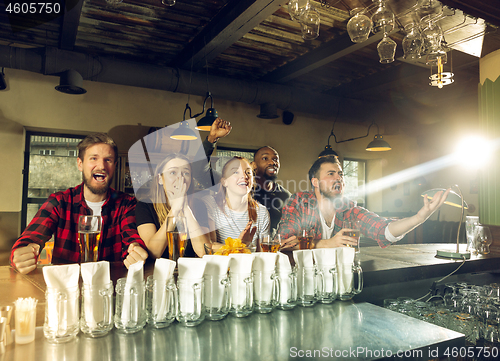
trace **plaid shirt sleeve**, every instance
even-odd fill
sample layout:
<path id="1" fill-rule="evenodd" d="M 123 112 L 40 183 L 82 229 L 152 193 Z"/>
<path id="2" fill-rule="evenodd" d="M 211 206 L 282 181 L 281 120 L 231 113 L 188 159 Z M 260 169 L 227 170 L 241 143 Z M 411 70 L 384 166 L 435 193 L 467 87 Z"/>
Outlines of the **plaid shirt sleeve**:
<path id="1" fill-rule="evenodd" d="M 284 238 L 288 238 L 292 236 L 297 236 L 301 229 L 312 229 L 314 233 L 314 239 L 317 240 L 321 239 L 321 224 L 317 202 L 313 194 L 306 192 L 300 192 L 291 196 L 286 202 L 282 209 L 282 216 L 278 228 L 277 234 L 279 234 Z"/>
<path id="2" fill-rule="evenodd" d="M 136 199 L 132 197 L 125 202 L 123 215 L 121 219 L 120 226 L 122 241 L 122 259 L 126 258 L 128 254 L 128 247 L 133 243 L 137 243 L 143 248 L 147 251 L 147 248 L 144 242 L 140 237 L 137 230 L 135 217 L 135 213 Z"/>
<path id="3" fill-rule="evenodd" d="M 376 240 L 380 247 L 385 248 L 392 243 L 385 238 L 385 230 L 389 223 L 392 222 L 392 219 L 383 218 L 372 212 L 362 207 L 355 206 L 350 208 L 344 212 L 338 213 L 335 220 L 336 232 L 340 231 L 343 221 L 359 221 L 360 229 L 361 233 L 366 237 Z"/>
<path id="4" fill-rule="evenodd" d="M 13 262 L 12 262 L 14 250 L 18 248 L 24 247 L 32 243 L 39 244 L 41 250 L 44 246 L 46 241 L 50 239 L 57 229 L 60 210 L 59 208 L 60 201 L 55 194 L 52 194 L 40 208 L 30 223 L 20 237 L 14 244 L 11 251 L 10 260 L 10 264 L 14 266 Z"/>

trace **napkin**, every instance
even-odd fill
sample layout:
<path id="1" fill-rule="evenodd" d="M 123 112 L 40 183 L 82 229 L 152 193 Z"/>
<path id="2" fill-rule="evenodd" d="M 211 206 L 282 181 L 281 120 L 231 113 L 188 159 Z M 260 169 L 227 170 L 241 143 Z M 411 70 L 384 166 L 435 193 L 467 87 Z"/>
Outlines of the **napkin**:
<path id="1" fill-rule="evenodd" d="M 293 253 L 293 257 L 298 268 L 311 268 L 314 266 L 313 261 L 313 251 L 311 250 L 294 250 Z"/>
<path id="2" fill-rule="evenodd" d="M 204 275 L 205 289 L 205 298 L 204 300 L 206 307 L 219 309 L 222 305 L 225 289 L 225 284 L 221 283 L 221 277 L 227 277 L 228 267 L 229 267 L 230 257 L 218 255 L 204 255 L 203 257 L 207 262 Z"/>
<path id="3" fill-rule="evenodd" d="M 323 274 L 324 286 L 324 293 L 331 293 L 335 291 L 334 287 L 335 283 L 334 276 L 330 271 L 332 268 L 336 267 L 336 262 L 337 248 L 324 248 L 320 249 L 313 249 L 313 257 L 315 262 L 317 266 Z"/>
<path id="4" fill-rule="evenodd" d="M 43 275 L 47 288 L 55 292 L 48 292 L 47 301 L 47 313 L 46 317 L 49 328 L 63 334 L 68 328 L 78 323 L 79 316 L 78 311 L 78 302 L 71 302 L 71 298 L 67 304 L 67 308 L 64 308 L 65 315 L 60 315 L 59 299 L 59 293 L 67 293 L 70 299 L 69 290 L 74 290 L 78 285 L 80 273 L 80 265 L 76 264 L 69 265 L 47 266 L 43 268 Z M 78 299 L 78 290 L 75 295 Z"/>
<path id="5" fill-rule="evenodd" d="M 104 298 L 97 293 L 99 292 L 92 292 L 92 289 L 98 290 L 108 286 L 111 281 L 110 276 L 110 269 L 108 261 L 102 261 L 98 262 L 81 263 L 81 273 L 84 286 L 83 291 L 83 304 L 84 316 L 86 324 L 92 329 L 97 327 L 98 323 L 103 321 L 105 313 L 104 310 Z"/>
<path id="6" fill-rule="evenodd" d="M 313 250 L 293 250 L 293 255 L 297 268 L 297 287 L 299 298 L 303 296 L 315 294 L 315 279 L 313 257 Z"/>
<path id="7" fill-rule="evenodd" d="M 210 275 L 217 276 L 227 274 L 229 266 L 230 257 L 219 255 L 204 255 L 202 259 L 206 260 L 206 265 L 204 275 Z"/>
<path id="8" fill-rule="evenodd" d="M 278 273 L 286 272 L 288 273 L 292 271 L 291 263 L 290 262 L 289 257 L 285 254 L 281 252 L 277 252 L 277 269 Z"/>
<path id="9" fill-rule="evenodd" d="M 262 253 L 256 253 L 252 268 L 254 276 L 254 296 L 256 301 L 269 302 L 271 301 L 273 286 L 273 280 L 271 276 L 274 272 L 276 267 L 277 253 L 260 252 Z"/>
<path id="10" fill-rule="evenodd" d="M 255 254 L 230 254 L 229 269 L 230 273 L 243 274 L 250 274 L 252 270 L 252 265 L 254 260 Z"/>
<path id="11" fill-rule="evenodd" d="M 207 261 L 204 259 L 196 258 L 182 257 L 177 259 L 178 267 L 178 278 L 196 280 L 202 278 L 205 271 Z"/>
<path id="12" fill-rule="evenodd" d="M 256 253 L 255 256 L 252 266 L 252 270 L 255 271 L 270 272 L 274 272 L 274 271 L 276 267 L 277 253 L 263 252 L 259 252 L 261 253 Z"/>
<path id="13" fill-rule="evenodd" d="M 170 299 L 166 291 L 166 286 L 170 281 L 172 279 L 176 264 L 176 262 L 168 259 L 160 258 L 155 261 L 155 266 L 153 274 L 153 278 L 156 282 L 156 286 L 155 290 L 153 294 L 153 305 L 155 305 L 155 309 L 158 310 L 158 319 L 164 319 L 168 310 L 174 305 L 169 305 L 169 301 Z"/>
<path id="14" fill-rule="evenodd" d="M 230 254 L 230 260 L 229 265 L 230 269 L 229 273 L 231 278 L 231 283 L 230 287 L 231 293 L 231 304 L 236 306 L 240 306 L 245 305 L 245 301 L 247 296 L 247 284 L 245 281 L 246 278 L 251 276 L 252 269 L 252 265 L 254 260 L 255 254 Z"/>
<path id="15" fill-rule="evenodd" d="M 344 294 L 352 292 L 353 282 L 353 274 L 352 269 L 354 261 L 355 255 L 355 248 L 349 247 L 338 247 L 337 252 L 338 284 L 339 294 Z"/>
<path id="16" fill-rule="evenodd" d="M 144 261 L 140 261 L 133 264 L 129 267 L 124 288 L 123 295 L 122 313 L 120 318 L 123 325 L 127 325 L 130 321 L 136 323 L 139 321 L 140 311 L 139 309 L 140 305 L 136 303 L 137 307 L 133 311 L 131 315 L 131 291 L 133 287 L 142 288 L 142 292 L 143 294 L 144 271 L 143 267 L 144 265 Z"/>
<path id="17" fill-rule="evenodd" d="M 182 257 L 177 259 L 178 265 L 178 278 L 179 300 L 180 311 L 185 314 L 190 314 L 195 312 L 195 289 L 192 287 L 199 283 L 199 279 L 203 278 L 204 273 L 207 261 L 206 259 Z M 200 299 L 197 303 L 197 313 L 199 310 Z"/>

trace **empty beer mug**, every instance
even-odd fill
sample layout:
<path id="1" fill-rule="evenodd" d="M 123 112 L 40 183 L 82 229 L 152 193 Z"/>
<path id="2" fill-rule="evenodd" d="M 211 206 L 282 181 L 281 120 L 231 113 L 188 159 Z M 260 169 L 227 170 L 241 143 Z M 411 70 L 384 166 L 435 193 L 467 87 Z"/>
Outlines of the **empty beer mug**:
<path id="1" fill-rule="evenodd" d="M 296 306 L 297 302 L 297 279 L 295 271 L 279 271 L 278 274 L 280 281 L 280 289 L 276 307 L 285 310 L 292 309 Z"/>
<path id="2" fill-rule="evenodd" d="M 186 326 L 195 326 L 201 323 L 205 317 L 203 296 L 204 296 L 204 278 L 194 279 L 184 279 L 180 278 L 177 280 L 178 294 L 178 305 L 177 320 L 182 324 Z"/>
<path id="3" fill-rule="evenodd" d="M 98 286 L 94 285 L 83 284 L 82 289 L 81 311 L 80 326 L 81 331 L 85 334 L 92 337 L 100 337 L 106 335 L 113 327 L 113 304 L 112 300 L 113 292 L 113 283 L 109 282 L 108 284 Z"/>
<path id="4" fill-rule="evenodd" d="M 79 305 L 79 286 L 67 289 L 61 289 L 47 288 L 45 295 L 46 299 L 45 316 L 45 320 L 43 328 L 44 335 L 50 343 L 61 343 L 70 341 L 75 338 L 79 331 L 80 327 L 79 320 L 80 316 Z"/>
<path id="5" fill-rule="evenodd" d="M 230 313 L 237 317 L 245 317 L 249 315 L 253 312 L 253 277 L 251 273 L 239 273 L 229 272 L 230 280 Z"/>
<path id="6" fill-rule="evenodd" d="M 362 270 L 360 266 L 356 264 L 349 263 L 347 264 L 342 264 L 338 265 L 337 273 L 338 297 L 341 300 L 349 300 L 357 294 L 361 293 L 363 286 L 363 274 Z M 357 286 L 355 281 L 357 278 Z"/>
<path id="7" fill-rule="evenodd" d="M 322 303 L 330 303 L 334 301 L 337 297 L 337 273 L 335 265 L 327 265 L 318 267 L 319 280 L 318 287 L 318 301 Z"/>
<path id="8" fill-rule="evenodd" d="M 118 331 L 126 333 L 134 333 L 140 331 L 145 326 L 146 322 L 145 289 L 144 281 L 138 282 L 126 283 L 126 278 L 122 278 L 117 280 L 116 289 L 114 324 Z"/>
<path id="9" fill-rule="evenodd" d="M 280 280 L 278 275 L 274 271 L 268 272 L 253 270 L 254 290 L 254 310 L 260 313 L 267 313 L 271 312 L 278 302 L 280 289 Z"/>
<path id="10" fill-rule="evenodd" d="M 177 315 L 177 309 L 178 299 L 177 288 L 172 278 L 168 283 L 160 284 L 152 275 L 147 278 L 146 285 L 146 302 L 147 322 L 155 328 L 163 328 L 169 326 L 175 319 Z"/>
<path id="11" fill-rule="evenodd" d="M 320 275 L 316 267 L 296 267 L 297 279 L 297 304 L 304 307 L 313 306 L 317 302 L 318 294 L 318 278 L 320 278 Z"/>
<path id="12" fill-rule="evenodd" d="M 228 314 L 230 305 L 229 292 L 230 283 L 227 274 L 219 275 L 214 275 L 204 274 L 204 305 L 206 318 L 210 320 L 219 320 L 224 318 Z"/>

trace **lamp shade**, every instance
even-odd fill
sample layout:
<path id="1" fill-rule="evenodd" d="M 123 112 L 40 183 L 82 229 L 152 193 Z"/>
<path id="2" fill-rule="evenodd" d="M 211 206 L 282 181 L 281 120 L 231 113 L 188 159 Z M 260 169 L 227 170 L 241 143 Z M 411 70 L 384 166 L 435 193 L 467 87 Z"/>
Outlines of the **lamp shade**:
<path id="1" fill-rule="evenodd" d="M 444 203 L 445 204 L 456 207 L 461 208 L 462 206 L 462 200 L 461 196 L 457 193 L 453 191 L 450 191 Z M 442 188 L 434 188 L 436 189 L 431 189 L 426 191 L 421 194 L 422 197 L 425 197 L 426 194 L 429 199 L 432 199 L 437 192 L 442 191 L 446 191 L 446 189 Z M 468 209 L 468 206 L 464 199 L 464 209 Z"/>
<path id="2" fill-rule="evenodd" d="M 218 118 L 218 114 L 216 109 L 214 108 L 209 108 L 206 113 L 206 115 L 199 120 L 197 124 L 196 129 L 202 131 L 210 131 L 212 125 L 214 121 Z"/>
<path id="3" fill-rule="evenodd" d="M 198 138 L 194 131 L 190 128 L 187 121 L 182 121 L 177 129 L 172 133 L 170 137 L 171 139 L 180 140 L 194 140 Z"/>
<path id="4" fill-rule="evenodd" d="M 85 94 L 87 91 L 83 87 L 83 78 L 75 69 L 71 69 L 64 72 L 60 75 L 60 84 L 55 87 L 56 90 L 67 94 L 76 94 L 74 95 Z"/>
<path id="5" fill-rule="evenodd" d="M 334 156 L 339 157 L 339 155 L 334 151 L 330 145 L 327 145 L 323 151 L 319 154 L 318 158 L 326 156 Z"/>
<path id="6" fill-rule="evenodd" d="M 383 141 L 383 136 L 379 134 L 376 134 L 373 141 L 369 143 L 367 147 L 366 148 L 367 151 L 388 151 L 392 149 L 390 145 L 384 140 Z"/>

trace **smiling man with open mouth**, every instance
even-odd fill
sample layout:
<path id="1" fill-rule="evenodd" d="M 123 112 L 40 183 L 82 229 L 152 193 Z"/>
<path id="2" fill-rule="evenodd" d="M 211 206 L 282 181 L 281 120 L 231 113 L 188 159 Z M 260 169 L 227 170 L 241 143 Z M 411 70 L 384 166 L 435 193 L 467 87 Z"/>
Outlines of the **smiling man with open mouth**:
<path id="1" fill-rule="evenodd" d="M 78 144 L 77 166 L 82 173 L 83 183 L 73 188 L 52 194 L 43 205 L 12 248 L 10 263 L 21 273 L 26 274 L 36 269 L 38 256 L 48 240 L 54 237 L 54 245 L 52 259 L 53 264 L 79 262 L 81 249 L 78 239 L 77 228 L 79 215 L 99 215 L 102 219 L 102 228 L 99 245 L 98 260 L 117 261 L 123 261 L 127 267 L 136 262 L 145 260 L 148 256 L 145 244 L 139 236 L 135 226 L 135 198 L 110 188 L 116 166 L 118 155 L 118 150 L 114 141 L 104 133 L 96 133 L 88 136 Z"/>

